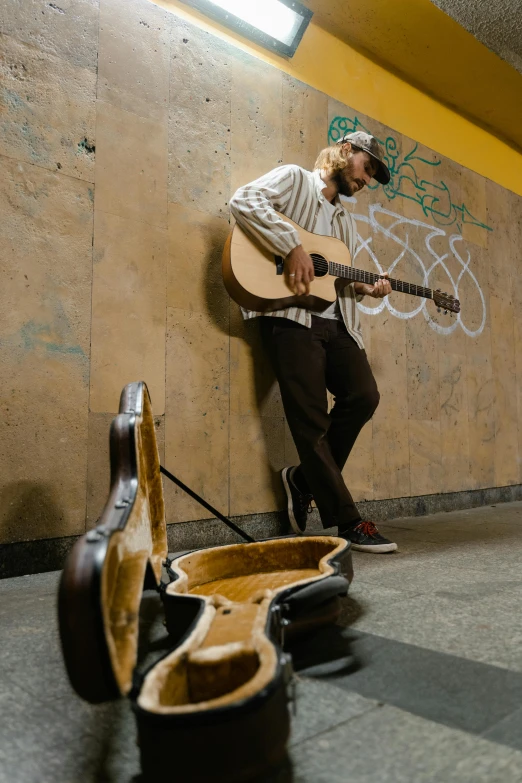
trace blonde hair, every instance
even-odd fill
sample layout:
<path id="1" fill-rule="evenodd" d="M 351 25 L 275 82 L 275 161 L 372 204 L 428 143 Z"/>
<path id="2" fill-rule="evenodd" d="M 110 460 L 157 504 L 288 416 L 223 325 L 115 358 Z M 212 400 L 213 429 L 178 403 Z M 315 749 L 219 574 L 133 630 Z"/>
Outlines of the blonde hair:
<path id="1" fill-rule="evenodd" d="M 324 171 L 330 176 L 334 175 L 345 168 L 350 156 L 351 158 L 351 153 L 347 156 L 343 149 L 341 144 L 335 144 L 321 150 L 314 165 L 314 169 L 319 169 Z"/>

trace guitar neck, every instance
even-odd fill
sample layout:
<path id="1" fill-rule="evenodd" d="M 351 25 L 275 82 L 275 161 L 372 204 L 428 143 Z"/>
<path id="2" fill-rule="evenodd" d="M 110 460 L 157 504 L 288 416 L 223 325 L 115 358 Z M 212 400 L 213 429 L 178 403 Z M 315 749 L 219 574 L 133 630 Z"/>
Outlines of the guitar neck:
<path id="1" fill-rule="evenodd" d="M 328 262 L 328 270 L 330 275 L 341 278 L 373 285 L 382 277 L 380 275 L 333 262 Z M 391 278 L 387 278 L 393 290 L 429 299 L 433 299 L 433 290 Z"/>

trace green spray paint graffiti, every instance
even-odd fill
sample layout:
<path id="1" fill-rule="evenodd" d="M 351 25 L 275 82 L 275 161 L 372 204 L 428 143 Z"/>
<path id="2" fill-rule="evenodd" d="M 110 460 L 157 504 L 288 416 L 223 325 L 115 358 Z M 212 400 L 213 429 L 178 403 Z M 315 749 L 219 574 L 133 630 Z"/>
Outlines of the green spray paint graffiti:
<path id="1" fill-rule="evenodd" d="M 405 155 L 399 153 L 396 139 L 390 135 L 384 140 L 378 139 L 385 151 L 385 159 L 391 175 L 390 182 L 382 187 L 377 183 L 367 186 L 372 190 L 381 187 L 389 201 L 399 197 L 411 200 L 418 203 L 426 217 L 432 217 L 435 223 L 444 226 L 455 225 L 460 234 L 464 224 L 474 225 L 492 232 L 492 228 L 481 222 L 472 215 L 464 203 L 458 204 L 453 202 L 449 188 L 442 180 L 432 181 L 423 178 L 417 173 L 416 165 L 420 162 L 436 169 L 442 161 L 431 161 L 417 155 L 418 143 Z M 335 143 L 346 133 L 362 130 L 371 133 L 357 117 L 351 118 L 338 116 L 333 119 L 330 125 L 328 135 L 329 143 Z"/>

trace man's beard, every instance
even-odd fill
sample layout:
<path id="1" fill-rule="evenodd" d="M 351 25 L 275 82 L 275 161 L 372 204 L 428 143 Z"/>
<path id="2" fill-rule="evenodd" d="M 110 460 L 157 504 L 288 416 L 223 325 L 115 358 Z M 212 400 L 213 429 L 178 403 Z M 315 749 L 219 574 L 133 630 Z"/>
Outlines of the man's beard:
<path id="1" fill-rule="evenodd" d="M 348 160 L 345 167 L 335 173 L 334 178 L 339 194 L 348 197 L 350 197 L 360 190 L 363 185 L 357 180 L 353 179 L 353 164 L 351 160 Z"/>

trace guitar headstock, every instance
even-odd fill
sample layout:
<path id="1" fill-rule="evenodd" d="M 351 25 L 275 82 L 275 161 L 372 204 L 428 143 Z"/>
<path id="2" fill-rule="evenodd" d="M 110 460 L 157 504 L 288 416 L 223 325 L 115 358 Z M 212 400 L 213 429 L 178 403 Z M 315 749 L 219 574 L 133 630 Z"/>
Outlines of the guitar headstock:
<path id="1" fill-rule="evenodd" d="M 449 310 L 451 316 L 452 313 L 460 313 L 460 301 L 454 297 L 446 293 L 442 293 L 439 288 L 437 291 L 433 291 L 433 299 L 437 306 L 439 312 L 444 309 L 446 315 Z"/>

